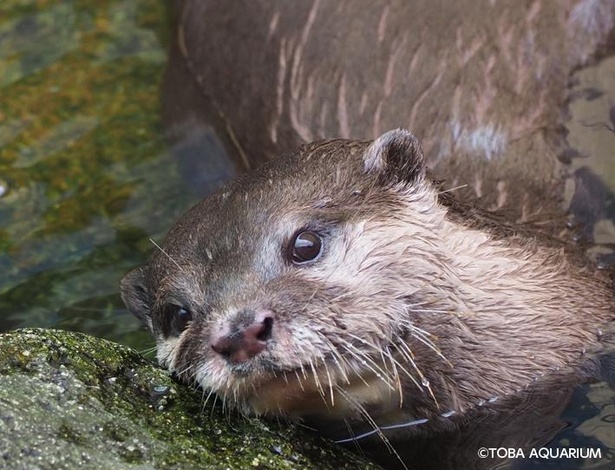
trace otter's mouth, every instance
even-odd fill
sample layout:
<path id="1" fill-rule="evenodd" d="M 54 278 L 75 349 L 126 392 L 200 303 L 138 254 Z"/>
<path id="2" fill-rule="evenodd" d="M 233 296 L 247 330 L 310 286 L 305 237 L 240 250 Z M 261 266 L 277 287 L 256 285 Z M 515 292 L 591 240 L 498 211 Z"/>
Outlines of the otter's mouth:
<path id="1" fill-rule="evenodd" d="M 317 366 L 310 364 L 285 370 L 273 369 L 260 373 L 256 373 L 245 366 L 234 368 L 237 381 L 231 381 L 227 386 L 216 391 L 220 395 L 237 402 L 242 408 L 255 415 L 283 415 L 293 418 L 313 417 L 344 418 L 357 415 L 363 404 L 387 402 L 398 405 L 401 399 L 398 387 L 394 388 L 380 377 L 369 370 L 360 370 L 350 373 L 336 370 L 324 364 Z"/>
<path id="2" fill-rule="evenodd" d="M 292 337 L 279 334 L 273 347 L 266 342 L 255 339 L 265 344 L 259 352 L 246 358 L 220 347 L 223 353 L 209 357 L 197 374 L 198 383 L 249 413 L 293 416 L 348 415 L 364 409 L 364 405 L 373 405 L 378 408 L 401 407 L 404 385 L 412 382 L 420 391 L 427 383 L 417 366 L 414 373 L 406 367 L 408 362 L 415 365 L 410 347 L 404 343 L 407 333 L 403 330 L 392 335 L 395 342 L 386 342 L 364 339 L 354 336 L 331 343 L 321 336 L 316 338 L 317 348 L 314 343 L 298 346 L 291 341 Z M 245 345 L 235 342 L 236 349 L 240 354 Z M 222 339 L 234 340 L 231 334 L 225 334 Z M 310 356 L 315 351 L 319 352 L 318 356 Z M 254 324 L 263 329 L 262 323 Z M 288 355 L 289 350 L 296 354 Z"/>

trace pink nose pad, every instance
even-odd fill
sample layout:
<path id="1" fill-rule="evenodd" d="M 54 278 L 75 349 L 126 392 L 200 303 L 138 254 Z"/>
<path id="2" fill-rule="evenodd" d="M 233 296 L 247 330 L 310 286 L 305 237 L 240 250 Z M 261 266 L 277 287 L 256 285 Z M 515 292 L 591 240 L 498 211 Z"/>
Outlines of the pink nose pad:
<path id="1" fill-rule="evenodd" d="M 257 315 L 254 323 L 251 324 L 244 328 L 241 327 L 233 329 L 229 334 L 219 336 L 214 338 L 211 345 L 212 349 L 232 363 L 241 363 L 246 362 L 265 350 L 267 342 L 272 336 L 273 325 L 274 321 L 272 313 L 268 312 L 265 314 Z"/>

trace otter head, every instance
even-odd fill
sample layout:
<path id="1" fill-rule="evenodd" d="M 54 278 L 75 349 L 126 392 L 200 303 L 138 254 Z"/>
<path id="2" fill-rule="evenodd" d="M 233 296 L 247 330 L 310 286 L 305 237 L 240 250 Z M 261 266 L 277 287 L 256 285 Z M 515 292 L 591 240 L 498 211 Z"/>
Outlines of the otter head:
<path id="1" fill-rule="evenodd" d="M 130 310 L 147 324 L 157 341 L 159 362 L 179 377 L 225 397 L 225 401 L 252 413 L 285 415 L 295 417 L 318 415 L 358 416 L 367 407 L 384 410 L 398 406 L 409 383 L 422 390 L 427 382 L 413 359 L 417 348 L 436 349 L 414 324 L 412 310 L 432 301 L 420 297 L 421 290 L 430 284 L 432 252 L 428 249 L 445 212 L 438 207 L 436 190 L 427 178 L 422 153 L 417 139 L 405 130 L 394 130 L 369 143 L 340 140 L 315 142 L 239 178 L 191 209 L 171 229 L 164 243 L 145 265 L 128 274 L 121 283 L 122 297 Z M 408 211 L 413 222 L 408 226 Z"/>

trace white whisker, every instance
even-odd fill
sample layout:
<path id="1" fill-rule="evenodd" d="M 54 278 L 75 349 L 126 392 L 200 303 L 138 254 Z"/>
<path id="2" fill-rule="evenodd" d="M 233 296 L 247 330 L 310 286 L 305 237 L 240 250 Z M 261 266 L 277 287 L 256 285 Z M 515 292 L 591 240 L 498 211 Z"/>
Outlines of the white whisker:
<path id="1" fill-rule="evenodd" d="M 182 268 L 164 249 L 153 240 L 154 239 L 149 238 L 149 241 L 159 250 L 172 262 L 180 269 Z"/>

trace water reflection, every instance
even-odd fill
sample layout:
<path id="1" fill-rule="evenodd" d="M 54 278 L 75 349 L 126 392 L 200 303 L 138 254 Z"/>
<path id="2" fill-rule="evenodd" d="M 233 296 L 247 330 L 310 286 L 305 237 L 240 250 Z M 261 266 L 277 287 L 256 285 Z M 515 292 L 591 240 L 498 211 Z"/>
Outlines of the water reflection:
<path id="1" fill-rule="evenodd" d="M 70 1 L 8 1 L 3 2 L 0 24 L 0 262 L 0 331 L 23 326 L 59 327 L 82 331 L 142 348 L 153 343 L 134 317 L 127 314 L 117 293 L 119 280 L 129 269 L 143 262 L 152 247 L 149 238 L 161 239 L 171 223 L 198 198 L 183 186 L 174 155 L 168 150 L 160 122 L 158 89 L 166 57 L 167 19 L 164 3 L 152 0 L 112 0 L 99 2 L 93 7 Z"/>
<path id="2" fill-rule="evenodd" d="M 575 214 L 580 229 L 587 239 L 598 244 L 590 250 L 591 254 L 610 266 L 615 262 L 614 247 L 615 249 L 615 164 L 613 160 L 615 147 L 615 132 L 613 121 L 615 98 L 615 89 L 613 85 L 615 74 L 615 57 L 608 57 L 603 60 L 577 71 L 572 75 L 565 124 L 566 138 L 570 148 L 568 191 L 567 197 L 571 210 Z"/>

